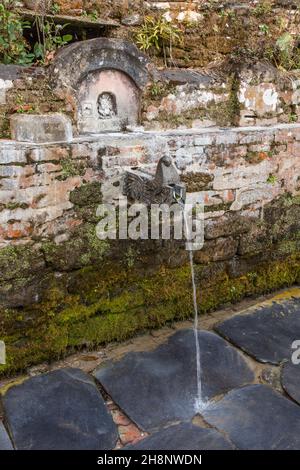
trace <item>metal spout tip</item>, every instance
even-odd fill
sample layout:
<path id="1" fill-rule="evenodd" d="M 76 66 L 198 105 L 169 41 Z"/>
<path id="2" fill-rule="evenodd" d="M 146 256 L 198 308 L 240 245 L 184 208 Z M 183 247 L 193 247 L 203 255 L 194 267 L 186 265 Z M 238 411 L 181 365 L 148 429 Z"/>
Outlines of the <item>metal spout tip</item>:
<path id="1" fill-rule="evenodd" d="M 172 189 L 173 200 L 179 204 L 183 206 L 185 205 L 186 197 L 186 189 L 184 185 L 178 184 L 172 184 L 174 185 L 170 185 Z"/>

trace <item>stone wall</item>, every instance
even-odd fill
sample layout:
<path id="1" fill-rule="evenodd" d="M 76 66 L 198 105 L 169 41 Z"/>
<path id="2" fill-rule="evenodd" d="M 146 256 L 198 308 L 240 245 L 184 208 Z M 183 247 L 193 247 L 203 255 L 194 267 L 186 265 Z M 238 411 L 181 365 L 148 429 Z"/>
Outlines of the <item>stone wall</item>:
<path id="1" fill-rule="evenodd" d="M 270 60 L 270 50 L 274 49 L 276 41 L 281 35 L 287 31 L 296 37 L 299 30 L 299 13 L 297 0 L 277 0 L 233 1 L 205 0 L 171 1 L 135 0 L 79 0 L 75 2 L 68 0 L 57 0 L 55 5 L 60 7 L 59 14 L 70 14 L 78 19 L 95 21 L 95 14 L 98 19 L 112 20 L 117 23 L 112 29 L 103 34 L 135 41 L 146 16 L 162 17 L 178 26 L 182 33 L 181 41 L 174 43 L 171 48 L 167 47 L 165 61 L 163 52 L 151 48 L 147 51 L 161 67 L 166 61 L 168 66 L 185 68 L 190 67 L 195 68 L 204 67 L 211 63 L 216 64 L 228 58 L 243 61 L 255 58 Z M 78 25 L 74 24 L 69 31 L 76 37 L 85 37 L 78 33 Z M 88 30 L 87 38 L 99 37 L 99 30 L 95 30 L 93 36 L 85 25 L 80 25 Z M 36 3 L 23 0 L 27 5 Z"/>
<path id="2" fill-rule="evenodd" d="M 200 131 L 174 131 L 162 133 L 131 133 L 127 134 L 80 137 L 69 143 L 51 144 L 29 144 L 4 141 L 0 144 L 1 211 L 0 216 L 0 247 L 44 241 L 52 238 L 56 242 L 69 237 L 68 229 L 83 223 L 74 212 L 74 205 L 70 199 L 70 193 L 84 184 L 99 182 L 107 199 L 119 196 L 119 186 L 115 185 L 115 195 L 105 193 L 105 185 L 119 182 L 125 171 L 133 167 L 141 167 L 153 174 L 160 156 L 167 154 L 172 156 L 189 193 L 198 192 L 205 205 L 207 221 L 221 217 L 227 212 L 241 211 L 241 215 L 263 218 L 263 206 L 285 193 L 294 194 L 300 189 L 299 177 L 300 169 L 300 125 L 294 124 L 269 127 L 219 129 L 213 128 Z"/>
<path id="3" fill-rule="evenodd" d="M 299 229 L 300 209 L 300 172 L 299 71 L 288 74 L 261 63 L 207 71 L 158 69 L 129 42 L 99 38 L 70 46 L 59 53 L 48 74 L 44 69 L 1 68 L 0 72 L 1 100 L 4 128 L 0 142 L 0 336 L 6 342 L 9 363 L 0 367 L 0 375 L 22 370 L 31 364 L 63 356 L 78 347 L 92 348 L 101 343 L 128 338 L 143 329 L 159 327 L 166 322 L 189 317 L 193 312 L 189 262 L 183 241 L 169 240 L 99 240 L 96 235 L 97 208 L 100 203 L 114 201 L 118 196 L 125 171 L 136 167 L 154 173 L 158 160 L 165 155 L 171 156 L 190 195 L 203 202 L 205 209 L 205 243 L 202 250 L 195 252 L 196 273 L 200 313 L 251 295 L 256 295 L 300 281 Z M 103 71 L 117 70 L 128 77 L 137 88 L 135 114 L 141 113 L 140 126 L 132 126 L 125 132 L 80 135 L 78 119 L 78 90 L 97 74 L 96 91 L 90 95 L 97 113 L 98 93 L 113 91 L 118 99 L 119 88 L 104 90 L 99 79 Z M 8 125 L 12 114 L 10 133 Z"/>
<path id="4" fill-rule="evenodd" d="M 146 88 L 143 104 L 143 125 L 148 129 L 182 128 L 187 127 L 197 128 L 215 126 L 227 127 L 232 125 L 243 126 L 250 126 L 273 125 L 277 123 L 286 123 L 299 122 L 300 116 L 300 79 L 299 70 L 290 75 L 281 72 L 272 66 L 260 63 L 250 66 L 244 66 L 236 67 L 235 73 L 223 73 L 217 71 L 206 74 L 202 71 L 178 70 L 169 71 L 165 70 L 159 74 L 155 74 L 152 84 Z"/>
<path id="5" fill-rule="evenodd" d="M 298 71 L 288 74 L 281 72 L 269 65 L 258 63 L 254 65 L 242 67 L 234 74 L 215 71 L 207 74 L 202 71 L 171 69 L 157 70 L 153 68 L 148 76 L 144 78 L 143 86 L 138 90 L 130 77 L 123 80 L 125 88 L 133 90 L 132 94 L 136 96 L 135 101 L 131 98 L 132 107 L 130 115 L 131 124 L 138 118 L 146 130 L 156 130 L 194 128 L 205 128 L 215 126 L 227 127 L 234 126 L 269 126 L 279 123 L 294 123 L 300 120 L 300 76 Z M 0 138 L 10 137 L 9 120 L 12 115 L 43 114 L 50 112 L 62 112 L 70 116 L 74 124 L 73 129 L 75 135 L 83 129 L 93 128 L 96 119 L 93 113 L 84 120 L 90 119 L 91 124 L 82 125 L 82 106 L 88 98 L 82 99 L 79 92 L 77 97 L 60 86 L 55 92 L 49 83 L 49 73 L 42 69 L 23 69 L 7 67 L 0 69 Z M 72 90 L 82 90 L 81 94 L 90 93 L 88 81 L 79 79 L 72 86 Z M 100 89 L 94 78 L 98 72 L 91 72 L 90 77 L 98 94 Z M 66 75 L 68 68 L 66 59 L 62 68 Z M 113 73 L 121 75 L 125 72 L 121 69 Z M 122 95 L 126 102 L 126 94 L 123 90 Z M 72 70 L 68 74 L 74 79 Z M 121 86 L 114 87 L 121 92 Z M 53 81 L 52 68 L 50 76 Z"/>
<path id="6" fill-rule="evenodd" d="M 228 58 L 243 62 L 255 58 L 270 60 L 269 53 L 275 46 L 276 40 L 287 31 L 296 37 L 299 30 L 299 13 L 297 1 L 274 0 L 243 1 L 233 1 L 205 0 L 180 2 L 176 1 L 160 2 L 150 0 L 144 4 L 150 9 L 149 14 L 161 15 L 168 20 L 179 26 L 183 33 L 182 40 L 172 46 L 172 50 L 168 50 L 167 62 L 169 66 L 184 68 L 190 67 L 195 68 L 205 67 L 209 64 L 219 63 Z"/>
<path id="7" fill-rule="evenodd" d="M 49 76 L 46 69 L 35 67 L 29 68 L 20 66 L 8 65 L 0 65 L 0 138 L 10 138 L 10 126 L 9 121 L 11 116 L 16 113 L 21 114 L 40 114 L 59 111 L 70 115 L 72 112 L 72 107 L 55 95 L 49 83 Z"/>
<path id="8" fill-rule="evenodd" d="M 58 357 L 78 347 L 91 347 L 100 343 L 127 338 L 143 328 L 156 327 L 170 320 L 186 318 L 192 314 L 192 302 L 187 254 L 181 241 L 100 241 L 94 229 L 98 221 L 96 210 L 99 202 L 115 197 L 108 189 L 114 188 L 118 194 L 118 181 L 126 169 L 139 165 L 153 173 L 160 155 L 171 154 L 190 193 L 197 193 L 205 204 L 205 246 L 195 256 L 200 311 L 208 311 L 227 302 L 234 302 L 246 295 L 260 294 L 300 280 L 299 239 L 300 201 L 299 197 L 300 129 L 299 124 L 282 124 L 269 127 L 169 131 L 157 133 L 139 132 L 76 138 L 68 144 L 30 144 L 2 141 L 0 145 L 0 244 L 0 270 L 1 336 L 6 341 L 10 359 L 6 366 L 2 366 L 1 373 L 10 373 L 42 360 Z"/>

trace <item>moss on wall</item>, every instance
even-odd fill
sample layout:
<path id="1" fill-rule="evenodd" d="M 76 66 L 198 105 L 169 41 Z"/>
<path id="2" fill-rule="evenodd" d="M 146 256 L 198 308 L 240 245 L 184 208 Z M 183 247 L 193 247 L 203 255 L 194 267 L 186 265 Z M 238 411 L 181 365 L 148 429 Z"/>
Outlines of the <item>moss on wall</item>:
<path id="1" fill-rule="evenodd" d="M 180 243 L 153 240 L 137 242 L 123 241 L 101 241 L 95 235 L 95 221 L 91 221 L 91 216 L 100 200 L 99 183 L 90 183 L 74 190 L 70 195 L 76 211 L 88 212 L 66 241 L 58 244 L 51 240 L 25 246 L 11 246 L 0 250 L 0 295 L 0 336 L 7 344 L 7 364 L 0 367 L 0 375 L 9 375 L 25 369 L 32 364 L 60 358 L 78 348 L 93 348 L 100 344 L 124 340 L 146 329 L 160 327 L 165 323 L 192 317 L 193 308 L 190 271 L 185 250 Z M 198 291 L 199 312 L 203 313 L 213 310 L 225 304 L 236 302 L 247 296 L 258 295 L 300 282 L 300 227 L 299 222 L 300 198 L 288 194 L 264 207 L 264 220 L 249 219 L 249 230 L 225 233 L 223 224 L 219 237 L 208 241 L 203 250 L 207 258 L 197 258 L 195 267 Z M 215 252 L 213 245 L 227 237 L 227 242 L 218 253 L 218 261 L 209 255 Z M 236 256 L 226 254 L 230 240 L 238 247 Z M 5 299 L 12 301 L 10 305 L 18 307 L 5 308 Z M 27 296 L 33 296 L 34 301 L 27 302 Z"/>
<path id="2" fill-rule="evenodd" d="M 73 293 L 64 293 L 65 280 L 53 279 L 47 293 L 47 298 L 41 303 L 22 310 L 5 309 L 1 310 L 1 336 L 7 345 L 7 364 L 0 367 L 0 375 L 12 374 L 34 364 L 47 360 L 57 359 L 81 347 L 93 348 L 100 344 L 124 340 L 146 329 L 160 327 L 166 323 L 191 317 L 193 310 L 189 265 L 176 269 L 160 268 L 155 274 L 143 279 L 134 269 L 129 271 L 107 263 L 100 272 L 87 267 L 80 270 L 73 276 L 73 287 L 78 286 Z M 242 276 L 230 278 L 225 269 L 212 279 L 201 279 L 203 267 L 197 265 L 199 309 L 201 313 L 210 311 L 229 302 L 237 302 L 246 296 L 262 294 L 300 281 L 300 254 L 294 252 L 283 259 L 264 264 Z"/>
<path id="3" fill-rule="evenodd" d="M 72 118 L 73 114 L 73 110 L 62 100 L 57 97 L 53 92 L 49 84 L 49 78 L 45 69 L 39 69 L 39 73 L 34 74 L 32 70 L 26 68 L 17 80 L 14 80 L 13 88 L 9 89 L 6 93 L 6 102 L 0 105 L 0 138 L 10 138 L 10 126 L 9 122 L 10 116 L 16 113 L 23 114 L 42 114 L 56 112 L 61 112 L 68 115 Z"/>

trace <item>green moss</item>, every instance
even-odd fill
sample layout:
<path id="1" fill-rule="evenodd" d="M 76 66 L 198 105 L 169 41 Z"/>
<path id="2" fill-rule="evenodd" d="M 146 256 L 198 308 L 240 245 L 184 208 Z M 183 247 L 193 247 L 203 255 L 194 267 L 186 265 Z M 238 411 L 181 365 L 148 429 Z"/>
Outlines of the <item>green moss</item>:
<path id="1" fill-rule="evenodd" d="M 229 96 L 228 100 L 218 103 L 213 103 L 207 106 L 206 111 L 207 117 L 216 122 L 217 126 L 224 127 L 238 125 L 238 123 L 240 112 L 240 105 L 238 97 L 239 88 L 240 84 L 238 77 L 235 75 L 231 75 L 228 80 L 227 89 Z"/>
<path id="2" fill-rule="evenodd" d="M 157 245 L 132 245 L 127 243 L 102 241 L 97 238 L 94 224 L 85 223 L 75 229 L 71 239 L 59 245 L 50 242 L 39 245 L 39 249 L 34 251 L 32 246 L 8 247 L 0 250 L 0 268 L 1 276 L 0 289 L 1 299 L 20 291 L 21 298 L 29 289 L 35 294 L 41 291 L 41 301 L 18 309 L 0 308 L 0 337 L 6 341 L 9 362 L 0 368 L 0 374 L 5 375 L 14 373 L 38 362 L 60 358 L 78 348 L 87 347 L 91 348 L 113 341 L 120 341 L 146 329 L 159 327 L 167 322 L 188 318 L 193 314 L 193 308 L 190 267 L 186 265 L 172 269 L 163 265 L 161 247 L 157 251 Z M 196 264 L 195 269 L 197 282 L 199 310 L 202 314 L 225 304 L 236 302 L 247 296 L 263 294 L 300 281 L 300 233 L 299 214 L 300 198 L 287 195 L 265 206 L 263 221 L 257 221 L 253 231 L 240 236 L 240 254 L 235 260 L 235 270 L 229 263 Z M 83 191 L 74 193 L 74 204 L 79 207 L 83 198 L 92 199 L 93 191 L 87 185 Z M 39 290 L 40 279 L 44 282 L 46 290 Z M 174 258 L 178 252 L 170 251 Z"/>
<path id="3" fill-rule="evenodd" d="M 76 206 L 81 207 L 85 207 L 101 203 L 102 199 L 101 188 L 101 183 L 97 182 L 93 182 L 88 184 L 85 184 L 73 190 L 70 194 L 70 201 Z"/>
<path id="4" fill-rule="evenodd" d="M 109 242 L 106 240 L 100 240 L 97 236 L 95 226 L 87 223 L 77 229 L 72 235 L 70 239 L 58 245 L 53 242 L 47 242 L 42 245 L 42 250 L 44 254 L 47 265 L 61 271 L 69 271 L 73 269 L 79 269 L 94 263 L 99 264 L 102 260 L 104 255 L 109 249 Z"/>
<path id="5" fill-rule="evenodd" d="M 205 214 L 207 212 L 225 211 L 229 210 L 232 204 L 231 202 L 228 203 L 222 202 L 219 204 L 214 204 L 209 206 L 205 206 L 204 209 Z"/>
<path id="6" fill-rule="evenodd" d="M 284 240 L 279 243 L 277 247 L 277 252 L 278 250 L 279 255 L 289 255 L 298 252 L 300 249 L 300 240 L 298 239 L 296 240 Z M 300 231 L 298 231 L 298 233 L 294 235 L 299 238 L 300 232 Z"/>
<path id="7" fill-rule="evenodd" d="M 9 203 L 4 207 L 9 210 L 14 210 L 19 208 L 24 209 L 30 208 L 28 207 L 30 206 L 26 203 L 20 203 L 14 202 L 16 203 Z"/>
<path id="8" fill-rule="evenodd" d="M 85 285 L 86 297 L 89 290 L 94 291 L 98 286 L 98 300 L 89 306 L 84 302 L 82 296 L 77 293 L 63 299 L 58 286 L 52 286 L 53 298 L 35 307 L 33 315 L 36 319 L 29 327 L 22 323 L 22 314 L 20 320 L 20 330 L 15 330 L 14 334 L 3 336 L 7 346 L 8 363 L 4 366 L 0 366 L 0 375 L 9 375 L 38 362 L 60 358 L 73 350 L 84 346 L 90 348 L 113 341 L 122 341 L 146 329 L 160 327 L 167 322 L 189 318 L 193 313 L 193 307 L 189 266 L 185 266 L 175 269 L 161 269 L 154 275 L 141 279 L 137 272 L 129 275 L 124 271 L 118 273 L 112 278 L 110 268 L 104 269 L 106 276 L 102 273 L 84 270 L 81 279 L 87 283 L 89 279 L 94 279 L 91 286 Z M 300 280 L 300 257 L 294 254 L 286 259 L 265 264 L 243 276 L 232 279 L 224 272 L 210 280 L 201 280 L 202 267 L 197 265 L 199 312 L 204 313 L 230 302 L 237 302 L 246 296 L 263 294 L 282 287 L 291 285 Z M 5 315 L 17 314 L 7 309 Z M 126 278 L 127 284 L 123 284 Z M 27 312 L 24 318 L 29 316 Z"/>
<path id="9" fill-rule="evenodd" d="M 139 250 L 135 250 L 132 246 L 129 246 L 123 256 L 124 263 L 127 268 L 130 269 L 134 267 L 137 260 L 139 256 Z"/>
<path id="10" fill-rule="evenodd" d="M 267 178 L 266 182 L 273 185 L 277 182 L 277 176 L 273 174 L 269 174 L 268 178 Z"/>
<path id="11" fill-rule="evenodd" d="M 68 158 L 61 160 L 61 162 L 60 162 L 62 170 L 61 171 L 61 175 L 57 178 L 60 180 L 65 180 L 70 177 L 76 176 L 78 175 L 83 176 L 86 170 L 85 166 L 84 164 L 77 161 L 75 161 L 70 158 Z"/>
<path id="12" fill-rule="evenodd" d="M 191 172 L 184 175 L 182 175 L 181 180 L 184 184 L 185 182 L 187 192 L 195 192 L 210 189 L 212 188 L 212 182 L 214 178 L 212 175 L 205 173 L 195 173 Z"/>
<path id="13" fill-rule="evenodd" d="M 26 274 L 28 274 L 33 266 L 32 259 L 33 254 L 32 249 L 28 246 L 8 246 L 0 249 L 0 265 L 1 281 L 6 280 L 26 277 Z"/>
<path id="14" fill-rule="evenodd" d="M 160 123 L 164 125 L 165 128 L 175 128 L 179 126 L 186 126 L 188 127 L 192 125 L 193 120 L 198 119 L 203 121 L 206 117 L 206 109 L 202 108 L 203 107 L 199 107 L 194 109 L 184 111 L 179 114 L 175 114 L 164 110 L 159 113 L 158 119 Z"/>

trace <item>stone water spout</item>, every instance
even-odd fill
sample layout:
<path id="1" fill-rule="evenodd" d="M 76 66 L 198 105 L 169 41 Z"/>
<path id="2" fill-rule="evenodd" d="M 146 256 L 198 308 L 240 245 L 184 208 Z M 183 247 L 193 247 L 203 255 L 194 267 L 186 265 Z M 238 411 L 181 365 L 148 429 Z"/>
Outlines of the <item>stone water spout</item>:
<path id="1" fill-rule="evenodd" d="M 123 193 L 129 200 L 143 203 L 147 205 L 156 204 L 170 204 L 177 202 L 184 205 L 186 194 L 185 184 L 181 183 L 179 174 L 170 156 L 163 156 L 158 163 L 155 176 L 152 175 L 140 169 L 133 168 L 125 173 L 123 188 Z"/>

